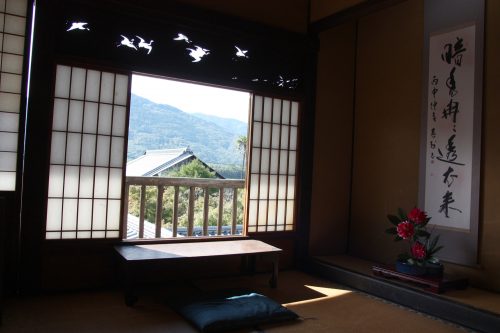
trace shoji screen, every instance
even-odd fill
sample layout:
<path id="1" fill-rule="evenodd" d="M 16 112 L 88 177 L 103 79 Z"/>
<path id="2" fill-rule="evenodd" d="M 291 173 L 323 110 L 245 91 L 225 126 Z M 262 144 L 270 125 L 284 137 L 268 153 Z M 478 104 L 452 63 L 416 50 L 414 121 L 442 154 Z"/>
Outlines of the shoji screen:
<path id="1" fill-rule="evenodd" d="M 250 152 L 250 170 L 247 232 L 289 231 L 294 229 L 294 222 L 297 151 L 299 108 L 299 102 L 261 96 L 254 96 L 252 108 L 252 134 Z"/>
<path id="2" fill-rule="evenodd" d="M 16 187 L 16 180 L 17 158 L 18 140 L 22 83 L 24 49 L 27 6 L 27 0 L 0 0 L 0 191 L 14 191 Z"/>
<path id="3" fill-rule="evenodd" d="M 122 192 L 122 181 L 124 169 L 124 153 L 127 116 L 129 77 L 125 75 L 82 68 L 57 65 L 53 112 L 53 120 L 46 228 L 46 239 L 71 238 L 112 238 L 119 237 L 120 221 L 120 211 Z"/>

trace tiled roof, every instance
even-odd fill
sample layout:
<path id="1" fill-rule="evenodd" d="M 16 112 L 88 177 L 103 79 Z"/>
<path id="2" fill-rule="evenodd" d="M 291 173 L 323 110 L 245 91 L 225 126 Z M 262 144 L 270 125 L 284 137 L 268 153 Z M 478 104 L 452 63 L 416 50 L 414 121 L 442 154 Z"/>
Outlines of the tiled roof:
<path id="1" fill-rule="evenodd" d="M 182 148 L 180 149 L 148 150 L 141 156 L 127 163 L 126 172 L 126 176 L 154 176 L 187 159 L 195 157 L 192 151 L 188 148 Z"/>

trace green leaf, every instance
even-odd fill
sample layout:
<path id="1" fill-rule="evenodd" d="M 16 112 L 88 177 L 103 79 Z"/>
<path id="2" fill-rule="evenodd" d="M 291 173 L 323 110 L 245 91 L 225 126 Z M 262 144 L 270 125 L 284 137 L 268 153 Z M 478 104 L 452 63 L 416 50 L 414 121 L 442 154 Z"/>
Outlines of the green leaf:
<path id="1" fill-rule="evenodd" d="M 391 234 L 395 234 L 393 235 L 397 234 L 397 229 L 395 227 L 391 227 L 391 228 L 386 229 L 386 233 Z"/>
<path id="2" fill-rule="evenodd" d="M 418 237 L 423 237 L 428 238 L 430 237 L 430 233 L 424 230 L 418 230 L 417 229 L 416 234 Z"/>
<path id="3" fill-rule="evenodd" d="M 436 247 L 430 251 L 428 252 L 428 256 L 432 256 L 433 255 L 439 251 L 444 247 L 442 246 L 438 246 Z"/>
<path id="4" fill-rule="evenodd" d="M 406 220 L 407 218 L 407 216 L 403 209 L 399 208 L 398 209 L 398 214 L 401 220 Z"/>
<path id="5" fill-rule="evenodd" d="M 404 239 L 399 236 L 396 236 L 394 240 L 396 241 L 400 241 Z"/>
<path id="6" fill-rule="evenodd" d="M 429 245 L 429 251 L 434 249 L 436 246 L 438 242 L 440 235 L 438 235 L 433 238 L 432 239 Z"/>
<path id="7" fill-rule="evenodd" d="M 387 217 L 392 224 L 396 226 L 402 221 L 396 216 L 392 215 L 387 215 Z"/>

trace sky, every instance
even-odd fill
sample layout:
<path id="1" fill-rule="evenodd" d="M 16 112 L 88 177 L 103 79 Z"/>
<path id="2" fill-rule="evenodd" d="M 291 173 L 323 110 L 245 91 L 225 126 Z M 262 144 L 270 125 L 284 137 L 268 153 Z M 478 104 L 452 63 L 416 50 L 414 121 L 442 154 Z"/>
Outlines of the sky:
<path id="1" fill-rule="evenodd" d="M 218 116 L 219 117 L 236 119 L 248 123 L 248 118 L 250 94 L 246 92 L 225 89 L 170 80 L 137 75 L 133 75 L 132 82 L 132 93 L 140 96 L 159 104 L 168 104 L 189 113 L 201 113 Z"/>

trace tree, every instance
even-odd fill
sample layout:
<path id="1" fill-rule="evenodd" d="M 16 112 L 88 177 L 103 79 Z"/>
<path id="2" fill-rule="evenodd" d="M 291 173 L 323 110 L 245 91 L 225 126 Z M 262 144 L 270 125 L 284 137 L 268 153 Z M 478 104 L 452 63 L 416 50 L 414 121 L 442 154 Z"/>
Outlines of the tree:
<path id="1" fill-rule="evenodd" d="M 248 141 L 246 136 L 239 136 L 236 141 L 236 145 L 238 149 L 243 155 L 243 159 L 241 173 L 241 179 L 244 179 L 245 166 L 247 150 L 247 141 Z"/>
<path id="2" fill-rule="evenodd" d="M 167 172 L 166 176 L 173 177 L 199 178 L 217 178 L 214 172 L 205 166 L 202 162 L 197 159 L 195 159 L 190 162 L 181 166 L 180 168 Z"/>

